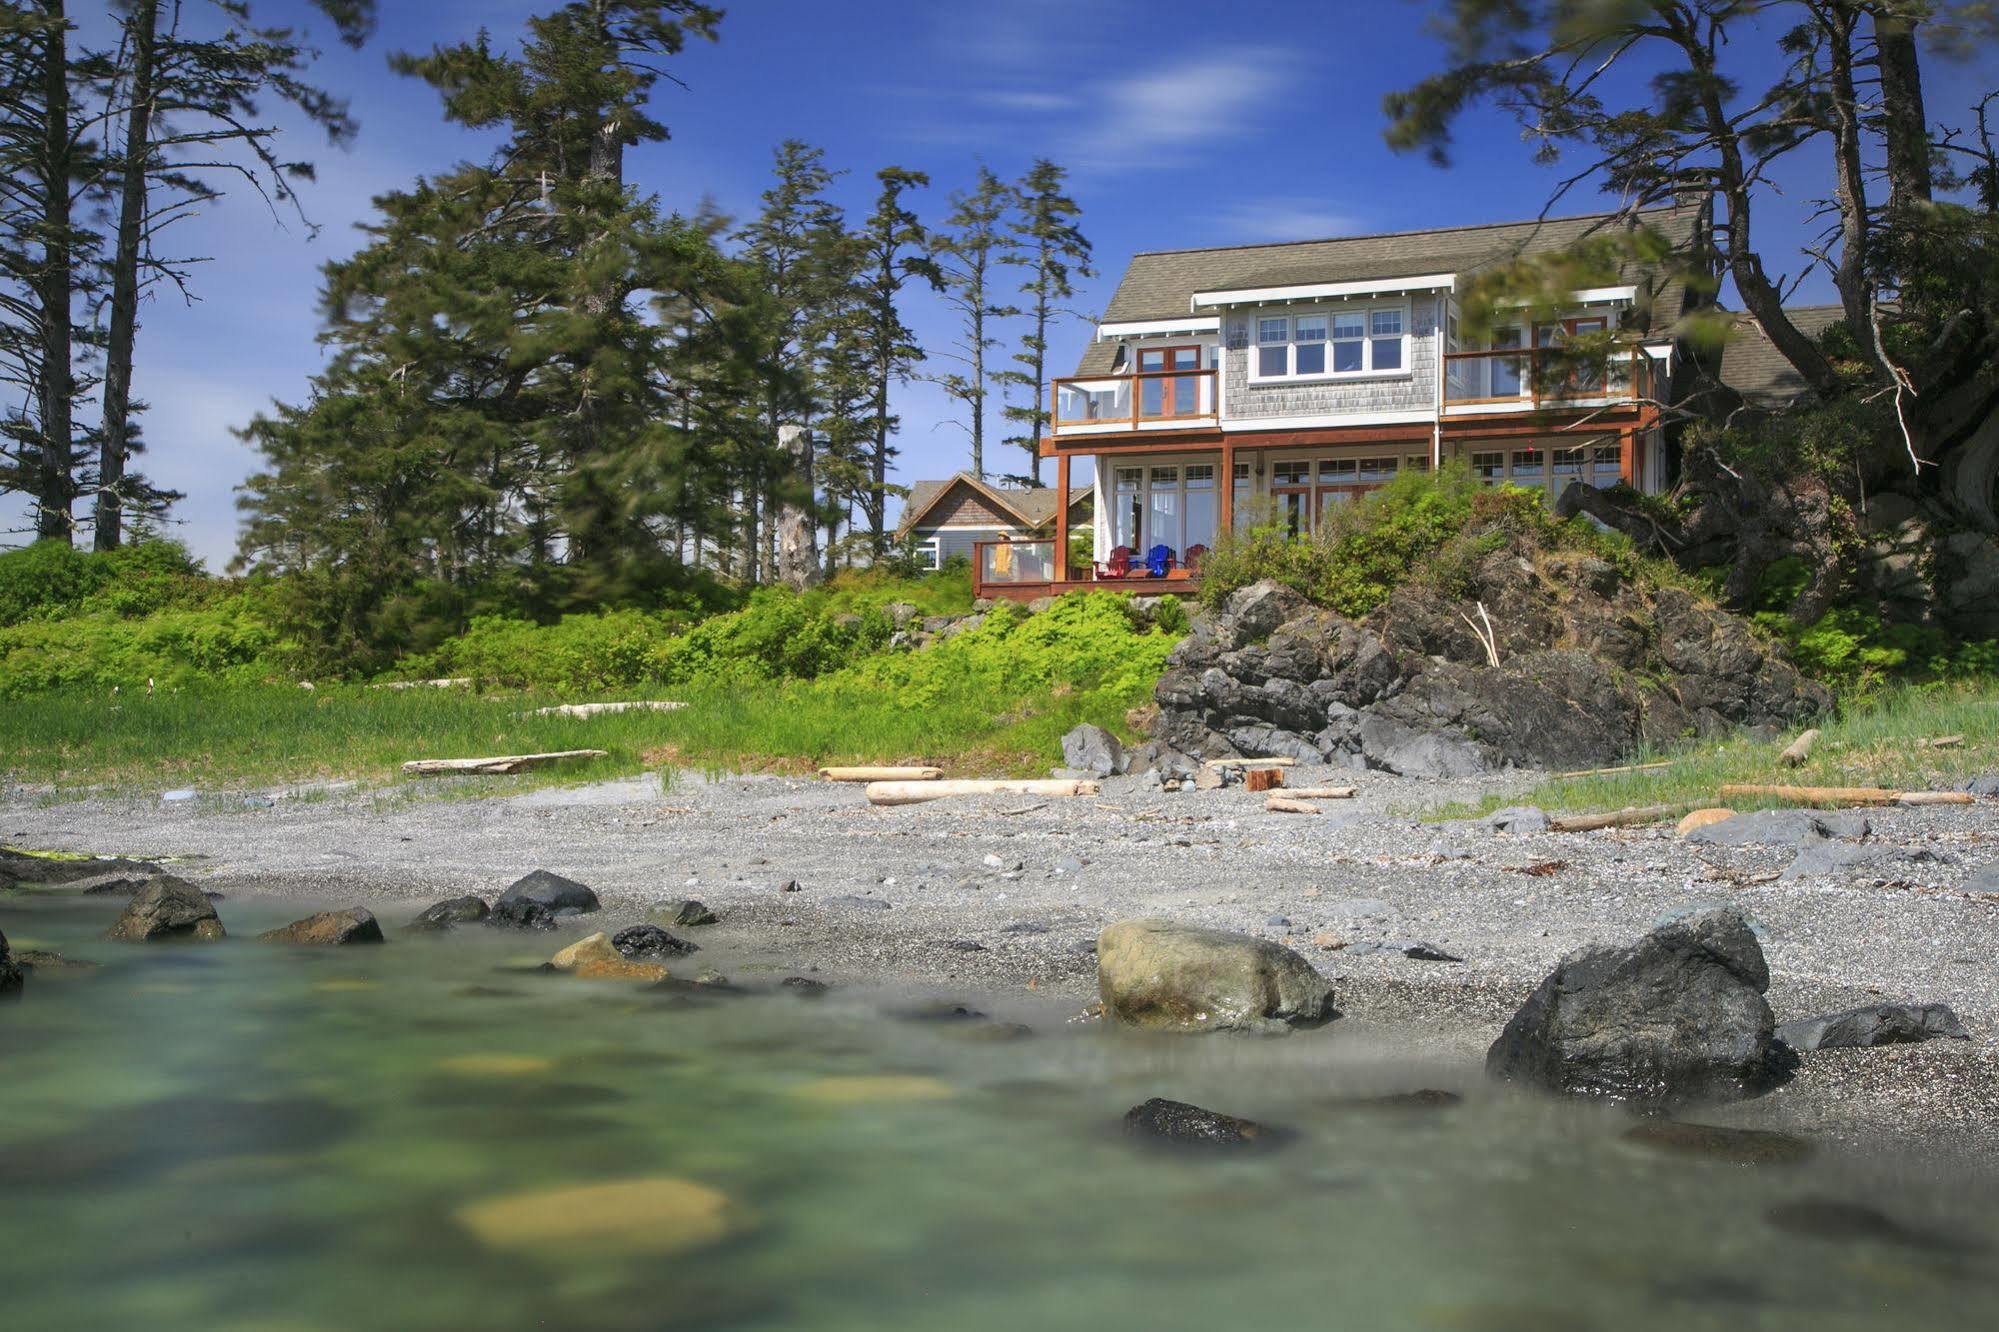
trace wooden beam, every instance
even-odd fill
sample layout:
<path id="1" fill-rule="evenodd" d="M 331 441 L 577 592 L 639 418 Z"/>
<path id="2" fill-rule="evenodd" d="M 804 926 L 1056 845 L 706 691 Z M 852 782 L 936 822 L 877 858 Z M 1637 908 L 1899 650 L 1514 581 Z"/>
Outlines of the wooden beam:
<path id="1" fill-rule="evenodd" d="M 866 797 L 872 804 L 894 806 L 967 795 L 1016 794 L 1050 797 L 1079 797 L 1099 794 L 1100 786 L 1095 781 L 1056 779 L 1017 780 L 959 780 L 870 782 L 865 791 Z"/>
<path id="2" fill-rule="evenodd" d="M 606 757 L 608 752 L 600 749 L 581 749 L 543 753 L 479 758 L 414 760 L 401 764 L 404 774 L 416 776 L 457 774 L 494 775 L 510 774 L 569 760 Z"/>
<path id="3" fill-rule="evenodd" d="M 936 780 L 942 777 L 942 769 L 929 766 L 832 766 L 819 769 L 819 775 L 828 781 L 841 782 L 865 782 L 908 780 L 923 781 Z"/>
<path id="4" fill-rule="evenodd" d="M 1225 436 L 1222 445 L 1222 460 L 1218 479 L 1219 491 L 1219 514 L 1217 536 L 1234 532 L 1234 500 L 1235 443 Z"/>
<path id="5" fill-rule="evenodd" d="M 1056 459 L 1058 502 L 1055 518 L 1053 563 L 1054 575 L 1057 580 L 1067 580 L 1069 573 L 1069 516 L 1071 469 L 1071 455 L 1063 454 Z"/>

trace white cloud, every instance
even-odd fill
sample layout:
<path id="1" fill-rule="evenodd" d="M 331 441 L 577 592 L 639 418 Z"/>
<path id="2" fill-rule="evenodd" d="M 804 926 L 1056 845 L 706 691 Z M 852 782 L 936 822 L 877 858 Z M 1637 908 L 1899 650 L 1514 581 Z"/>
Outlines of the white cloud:
<path id="1" fill-rule="evenodd" d="M 1222 210 L 1215 218 L 1215 228 L 1231 243 L 1313 240 L 1360 233 L 1368 229 L 1365 221 L 1329 205 L 1327 201 L 1306 196 L 1281 196 L 1239 201 Z"/>
<path id="2" fill-rule="evenodd" d="M 1022 88 L 1009 90 L 1005 89 L 973 94 L 974 100 L 1000 109 L 1040 114 L 1049 114 L 1072 109 L 1080 105 L 1079 99 L 1072 94 L 1043 90 Z"/>
<path id="3" fill-rule="evenodd" d="M 1257 131 L 1257 106 L 1284 92 L 1295 80 L 1298 62 L 1292 53 L 1263 47 L 1235 47 L 1131 74 L 1109 84 L 1089 123 L 1080 130 L 1071 155 L 1078 164 L 1101 169 L 1152 167 L 1183 159 L 1196 150 Z"/>

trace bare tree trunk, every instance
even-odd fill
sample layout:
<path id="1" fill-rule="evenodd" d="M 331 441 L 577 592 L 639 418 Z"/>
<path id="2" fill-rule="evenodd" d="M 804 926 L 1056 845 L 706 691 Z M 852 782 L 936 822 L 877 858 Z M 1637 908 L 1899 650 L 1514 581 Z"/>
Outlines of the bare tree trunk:
<path id="1" fill-rule="evenodd" d="M 64 0 L 41 0 L 50 24 L 43 67 L 45 111 L 44 141 L 37 165 L 41 176 L 44 233 L 40 269 L 36 276 L 43 361 L 40 386 L 41 446 L 35 489 L 37 539 L 71 540 L 73 528 L 74 475 L 71 359 L 73 355 L 70 114 L 68 89 L 67 26 Z"/>
<path id="2" fill-rule="evenodd" d="M 1916 37 L 1916 20 L 1904 14 L 1886 13 L 1880 7 L 1872 14 L 1882 101 L 1887 172 L 1890 186 L 1889 208 L 1892 213 L 1931 201 L 1933 181 L 1929 139 Z"/>
<path id="3" fill-rule="evenodd" d="M 1853 77 L 1853 51 L 1854 15 L 1842 9 L 1829 6 L 1818 10 L 1827 43 L 1828 64 L 1833 92 L 1835 192 L 1840 218 L 1840 252 L 1834 275 L 1846 321 L 1856 340 L 1871 349 L 1873 311 L 1871 279 L 1868 270 L 1868 218 L 1861 148 L 1860 110 Z"/>
<path id="4" fill-rule="evenodd" d="M 776 577 L 794 591 L 804 591 L 814 580 L 816 573 L 815 531 L 809 504 L 803 505 L 787 499 L 779 508 L 774 525 L 777 545 L 775 569 Z M 799 425 L 789 424 L 779 427 L 777 432 L 781 451 L 789 457 L 798 460 L 801 470 L 810 444 L 806 432 Z"/>
<path id="5" fill-rule="evenodd" d="M 120 211 L 113 264 L 110 326 L 103 394 L 103 417 L 93 543 L 98 551 L 117 549 L 122 540 L 125 499 L 122 492 L 130 440 L 130 402 L 136 330 L 141 237 L 148 196 L 147 177 L 154 95 L 154 71 L 160 0 L 136 0 L 128 20 L 133 60 L 122 172 Z"/>

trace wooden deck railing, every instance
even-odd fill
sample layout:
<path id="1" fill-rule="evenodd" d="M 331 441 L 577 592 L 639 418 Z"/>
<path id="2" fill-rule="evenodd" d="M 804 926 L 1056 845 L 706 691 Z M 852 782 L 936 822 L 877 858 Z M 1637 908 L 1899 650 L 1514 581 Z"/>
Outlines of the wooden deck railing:
<path id="1" fill-rule="evenodd" d="M 1216 387 L 1217 373 L 1214 369 L 1149 371 L 1118 375 L 1060 378 L 1053 380 L 1051 425 L 1055 432 L 1082 427 L 1116 427 L 1131 430 L 1215 421 L 1217 410 Z"/>
<path id="2" fill-rule="evenodd" d="M 1535 407 L 1546 405 L 1634 403 L 1649 395 L 1649 358 L 1636 347 L 1601 364 L 1586 364 L 1557 347 L 1484 349 L 1446 353 L 1445 405 L 1528 403 Z"/>

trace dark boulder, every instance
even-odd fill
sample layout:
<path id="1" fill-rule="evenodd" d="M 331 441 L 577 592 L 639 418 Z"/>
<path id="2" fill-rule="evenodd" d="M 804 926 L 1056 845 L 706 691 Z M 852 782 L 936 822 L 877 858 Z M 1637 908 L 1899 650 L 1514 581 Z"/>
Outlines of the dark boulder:
<path id="1" fill-rule="evenodd" d="M 1968 1034 L 1950 1006 L 1940 1003 L 1883 1003 L 1825 1016 L 1791 1022 L 1777 1028 L 1776 1038 L 1799 1052 L 1838 1048 L 1862 1048 L 1888 1044 L 1915 1043 L 1941 1038 L 1968 1039 Z"/>
<path id="2" fill-rule="evenodd" d="M 547 907 L 535 901 L 523 899 L 512 902 L 499 902 L 494 905 L 484 923 L 490 926 L 526 930 L 555 930 L 558 925 L 556 914 Z"/>
<path id="3" fill-rule="evenodd" d="M 405 928 L 417 932 L 445 931 L 460 923 L 476 923 L 486 921 L 491 913 L 488 905 L 481 897 L 466 895 L 441 901 L 428 907 L 412 920 Z"/>
<path id="4" fill-rule="evenodd" d="M 629 960 L 657 961 L 662 959 L 687 955 L 699 950 L 699 946 L 679 937 L 656 925 L 642 924 L 623 929 L 611 937 L 611 945 L 620 955 Z"/>
<path id="5" fill-rule="evenodd" d="M 709 926 L 719 923 L 719 916 L 697 899 L 682 899 L 668 903 L 652 913 L 653 919 L 668 926 L 689 927 Z"/>
<path id="6" fill-rule="evenodd" d="M 1871 824 L 1865 815 L 1853 812 L 1838 813 L 1807 809 L 1771 809 L 1742 814 L 1694 829 L 1687 834 L 1687 841 L 1728 846 L 1808 846 L 1833 838 L 1862 839 L 1870 834 Z"/>
<path id="7" fill-rule="evenodd" d="M 522 903 L 533 903 L 552 914 L 596 912 L 601 905 L 594 891 L 585 885 L 546 870 L 537 869 L 509 886 L 495 903 L 494 910 L 498 914 Z"/>
<path id="8" fill-rule="evenodd" d="M 162 875 L 136 896 L 105 935 L 108 940 L 146 942 L 173 939 L 212 941 L 225 937 L 225 931 L 213 906 L 205 895 L 191 884 L 172 876 Z"/>
<path id="9" fill-rule="evenodd" d="M 1513 1017 L 1487 1054 L 1489 1075 L 1563 1093 L 1625 1101 L 1647 1110 L 1668 1110 L 1691 1103 L 1733 1100 L 1764 1093 L 1787 1077 L 1795 1060 L 1775 1038 L 1775 1020 L 1764 997 L 1769 981 L 1767 965 L 1748 918 L 1732 906 L 1689 916 L 1660 926 L 1632 945 L 1588 947 L 1566 956 Z"/>
<path id="10" fill-rule="evenodd" d="M 25 986 L 24 972 L 12 958 L 9 945 L 4 933 L 0 933 L 0 1000 L 20 998 Z"/>
<path id="11" fill-rule="evenodd" d="M 830 991 L 831 987 L 825 982 L 802 976 L 789 976 L 779 984 L 783 990 L 799 997 L 815 999 L 822 997 Z"/>
<path id="12" fill-rule="evenodd" d="M 1208 1149 L 1273 1145 L 1276 1136 L 1255 1122 L 1218 1113 L 1187 1103 L 1161 1098 L 1153 1098 L 1127 1111 L 1122 1122 L 1126 1136 L 1174 1146 Z"/>
<path id="13" fill-rule="evenodd" d="M 322 912 L 257 935 L 261 941 L 306 946 L 338 946 L 386 942 L 379 921 L 365 908 L 357 906 L 343 911 Z"/>

